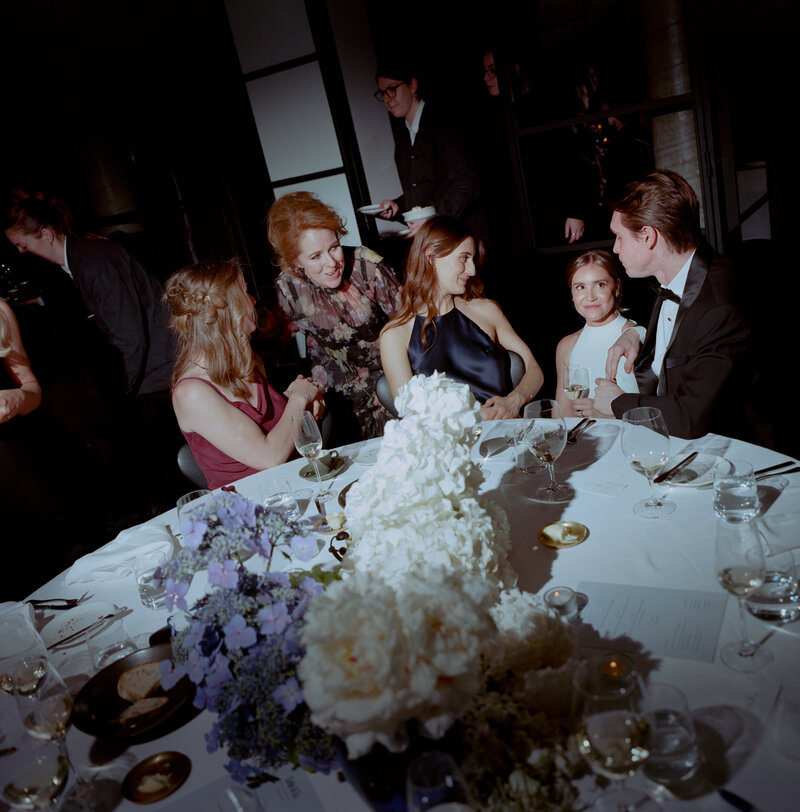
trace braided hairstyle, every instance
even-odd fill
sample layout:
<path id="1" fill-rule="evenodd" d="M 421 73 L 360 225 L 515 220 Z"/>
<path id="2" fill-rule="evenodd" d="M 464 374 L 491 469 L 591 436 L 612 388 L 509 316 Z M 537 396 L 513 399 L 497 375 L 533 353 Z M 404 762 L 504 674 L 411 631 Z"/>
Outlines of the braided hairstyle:
<path id="1" fill-rule="evenodd" d="M 256 371 L 264 373 L 263 361 L 252 351 L 249 333 L 243 325 L 247 315 L 255 316 L 254 304 L 247 291 L 242 269 L 237 261 L 210 260 L 186 267 L 172 274 L 165 284 L 165 298 L 171 311 L 170 326 L 177 336 L 177 356 L 172 378 L 173 385 L 185 375 L 192 363 L 196 363 L 206 370 L 210 379 L 215 385 L 241 399 L 249 397 L 247 382 L 253 381 Z"/>

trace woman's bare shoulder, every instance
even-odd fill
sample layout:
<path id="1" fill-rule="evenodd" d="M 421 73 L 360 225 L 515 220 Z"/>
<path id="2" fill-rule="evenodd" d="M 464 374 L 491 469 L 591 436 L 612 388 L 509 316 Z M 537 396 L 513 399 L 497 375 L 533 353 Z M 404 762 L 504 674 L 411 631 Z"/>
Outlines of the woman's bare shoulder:
<path id="1" fill-rule="evenodd" d="M 559 342 L 556 349 L 556 356 L 557 358 L 569 355 L 574 347 L 581 332 L 581 330 L 579 330 L 562 338 Z"/>

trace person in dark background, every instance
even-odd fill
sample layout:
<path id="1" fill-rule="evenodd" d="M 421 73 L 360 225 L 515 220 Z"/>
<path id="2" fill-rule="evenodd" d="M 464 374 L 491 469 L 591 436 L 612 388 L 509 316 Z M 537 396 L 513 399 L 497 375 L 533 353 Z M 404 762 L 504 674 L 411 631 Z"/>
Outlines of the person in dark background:
<path id="1" fill-rule="evenodd" d="M 64 327 L 83 321 L 76 331 L 87 356 L 80 361 L 100 396 L 104 425 L 98 434 L 108 442 L 110 457 L 107 461 L 120 479 L 120 491 L 124 492 L 126 477 L 145 486 L 138 488 L 143 500 L 142 511 L 165 510 L 174 500 L 174 489 L 181 486 L 171 481 L 170 464 L 153 464 L 160 460 L 171 464 L 181 442 L 169 402 L 169 385 L 174 355 L 174 338 L 168 328 L 168 318 L 161 285 L 117 242 L 97 236 L 77 237 L 71 233 L 69 220 L 62 207 L 48 201 L 29 197 L 12 206 L 6 225 L 6 237 L 22 253 L 31 253 L 64 270 L 47 281 L 60 305 L 70 303 L 60 315 L 64 316 Z M 74 414 L 81 409 L 80 392 L 71 391 L 76 397 L 69 410 Z M 126 497 L 129 507 L 136 500 Z"/>
<path id="2" fill-rule="evenodd" d="M 421 95 L 418 77 L 407 66 L 386 61 L 376 72 L 377 89 L 375 96 L 395 119 L 403 119 L 405 125 L 395 128 L 395 161 L 403 192 L 398 198 L 382 200 L 384 219 L 395 219 L 403 212 L 416 207 L 434 206 L 438 214 L 451 216 L 464 222 L 482 237 L 486 236 L 485 216 L 482 209 L 481 188 L 474 161 L 461 127 L 434 105 L 425 102 Z M 412 240 L 423 221 L 419 220 L 410 224 L 407 238 Z"/>

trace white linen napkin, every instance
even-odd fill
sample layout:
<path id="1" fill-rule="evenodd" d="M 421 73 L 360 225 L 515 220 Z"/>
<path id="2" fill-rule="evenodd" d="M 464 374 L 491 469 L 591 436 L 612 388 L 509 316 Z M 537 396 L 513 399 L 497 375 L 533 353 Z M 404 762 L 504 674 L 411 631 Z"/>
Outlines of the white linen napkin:
<path id="1" fill-rule="evenodd" d="M 67 584 L 104 580 L 119 579 L 131 575 L 134 560 L 141 556 L 160 551 L 166 552 L 170 558 L 173 554 L 173 541 L 166 527 L 152 524 L 144 524 L 123 531 L 112 541 L 95 551 L 86 555 L 74 562 L 67 574 L 65 580 Z"/>

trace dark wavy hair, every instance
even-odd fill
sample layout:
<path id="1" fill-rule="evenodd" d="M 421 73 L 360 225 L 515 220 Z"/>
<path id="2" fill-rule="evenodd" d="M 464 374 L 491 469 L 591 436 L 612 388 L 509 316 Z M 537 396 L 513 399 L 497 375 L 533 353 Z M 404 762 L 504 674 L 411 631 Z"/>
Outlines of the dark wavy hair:
<path id="1" fill-rule="evenodd" d="M 422 345 L 426 347 L 425 332 L 432 319 L 438 316 L 437 303 L 439 296 L 439 285 L 434 260 L 450 255 L 467 238 L 472 237 L 476 245 L 475 264 L 477 270 L 485 258 L 485 249 L 480 239 L 463 223 L 449 216 L 440 215 L 431 218 L 422 225 L 412 243 L 406 265 L 404 280 L 400 295 L 400 304 L 398 312 L 385 326 L 383 330 L 405 323 L 420 313 L 425 313 L 425 321 L 420 332 Z M 468 280 L 463 298 L 469 300 L 482 297 L 483 285 L 476 275 Z"/>

